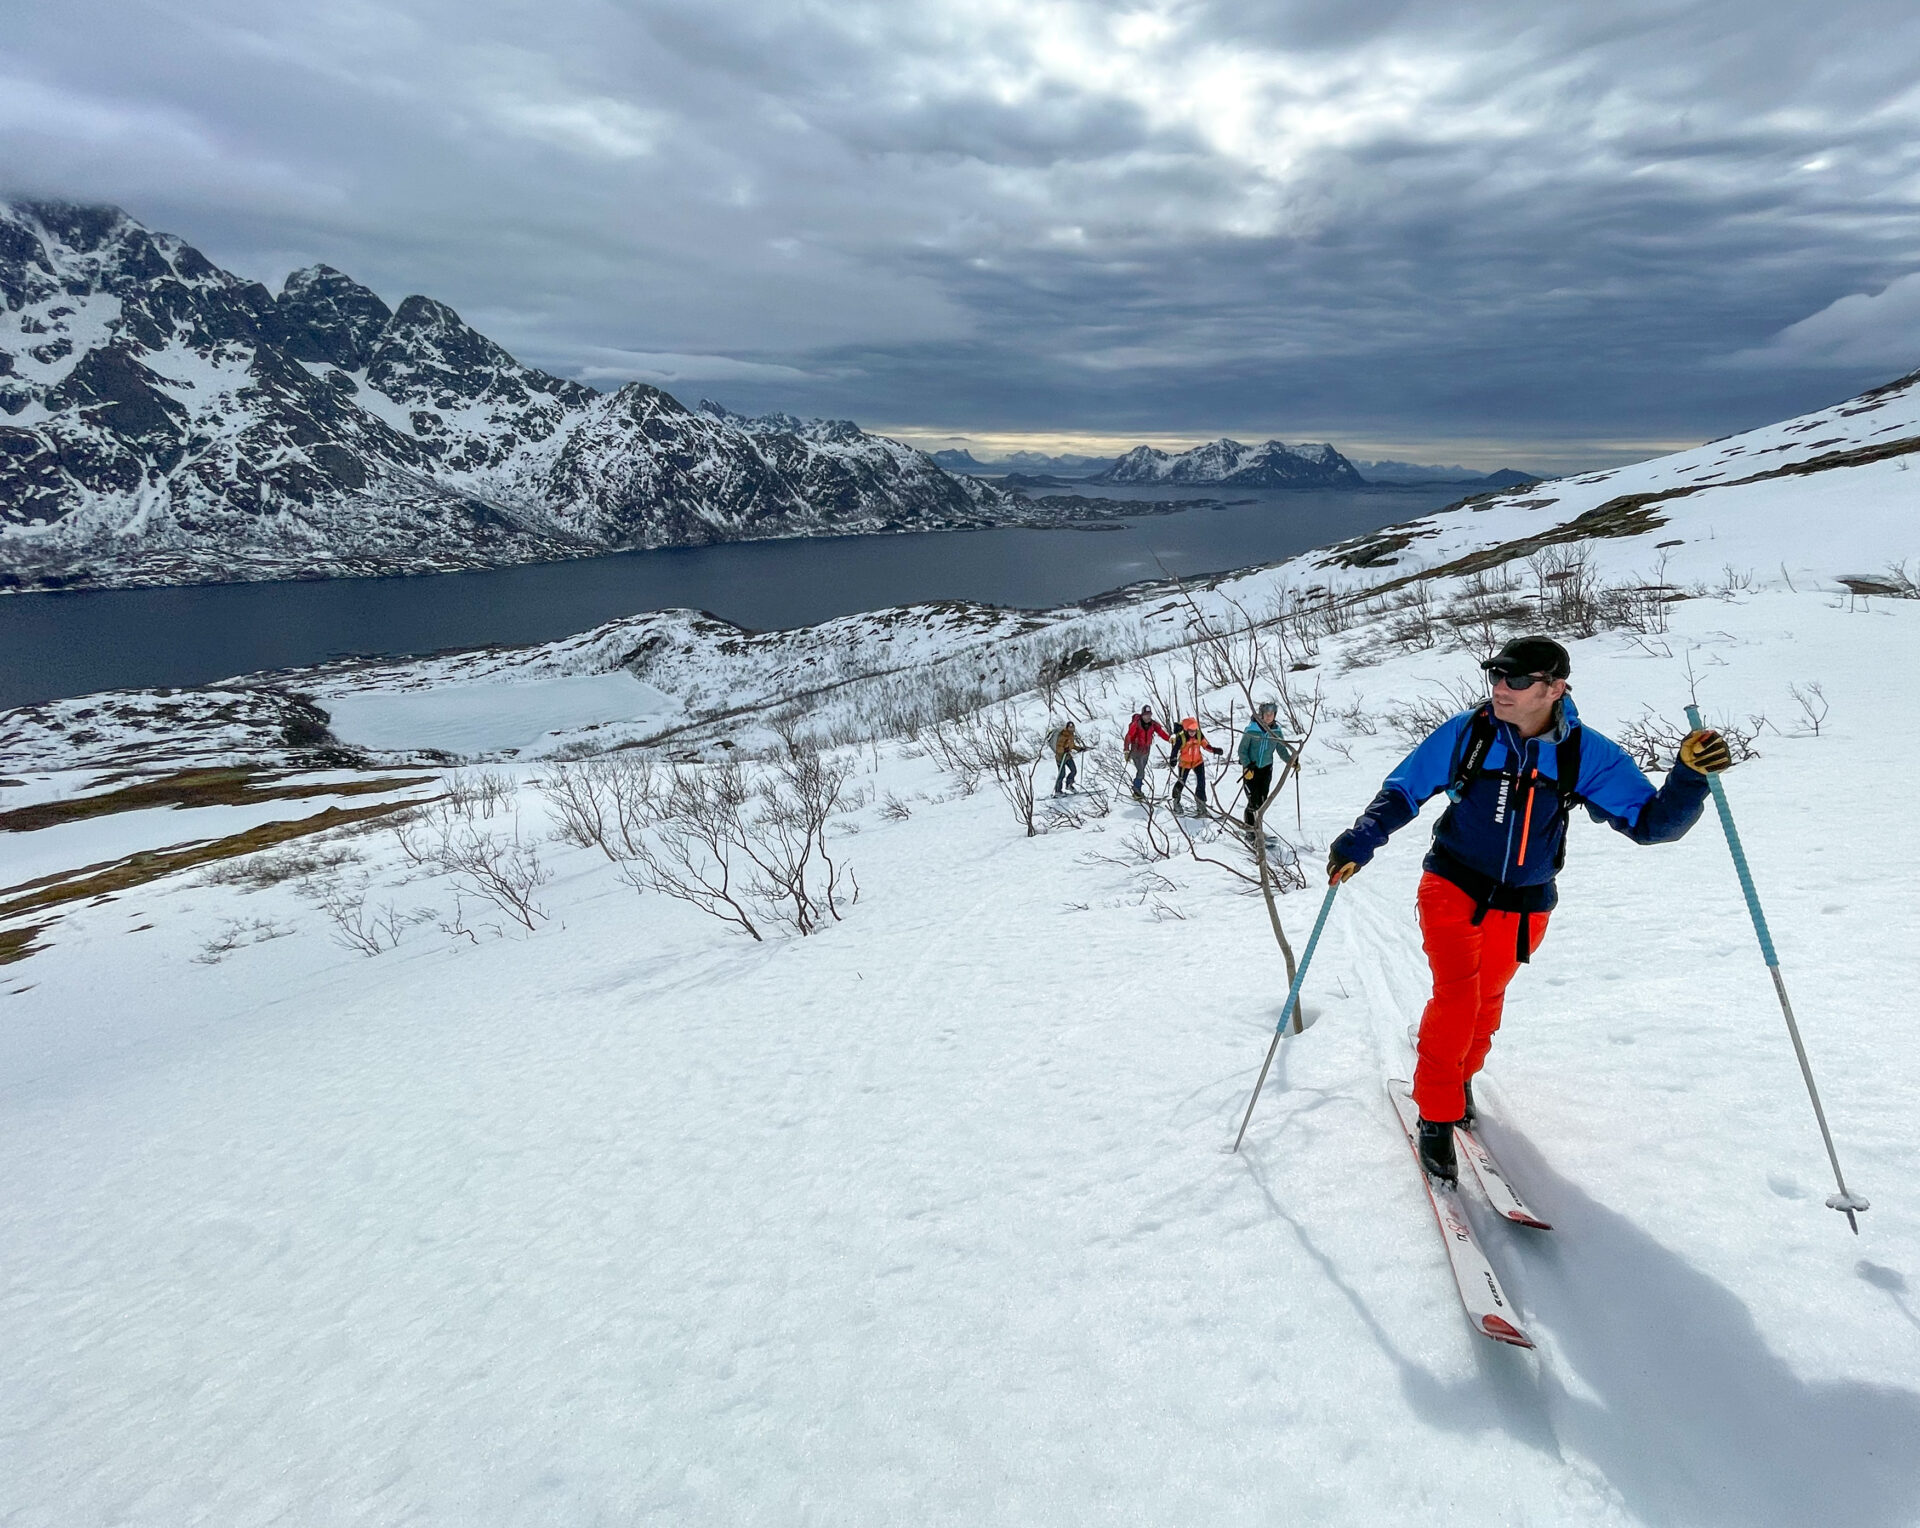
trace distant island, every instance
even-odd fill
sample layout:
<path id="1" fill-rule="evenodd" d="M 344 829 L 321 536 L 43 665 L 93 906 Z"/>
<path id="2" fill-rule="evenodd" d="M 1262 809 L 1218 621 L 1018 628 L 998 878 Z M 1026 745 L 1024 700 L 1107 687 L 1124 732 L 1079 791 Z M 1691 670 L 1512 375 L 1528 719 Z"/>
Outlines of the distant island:
<path id="1" fill-rule="evenodd" d="M 983 462 L 966 449 L 943 449 L 931 454 L 948 471 L 972 477 L 997 479 L 1006 487 L 1055 486 L 1071 482 L 1123 484 L 1215 485 L 1271 489 L 1298 488 L 1331 489 L 1400 486 L 1462 485 L 1477 490 L 1523 486 L 1539 481 L 1539 476 L 1505 468 L 1487 474 L 1459 466 L 1426 466 L 1394 460 L 1355 461 L 1327 443 L 1293 446 L 1271 439 L 1256 447 L 1226 437 L 1183 452 L 1170 452 L 1142 444 L 1112 459 L 1078 455 L 1053 455 L 1024 451 Z"/>

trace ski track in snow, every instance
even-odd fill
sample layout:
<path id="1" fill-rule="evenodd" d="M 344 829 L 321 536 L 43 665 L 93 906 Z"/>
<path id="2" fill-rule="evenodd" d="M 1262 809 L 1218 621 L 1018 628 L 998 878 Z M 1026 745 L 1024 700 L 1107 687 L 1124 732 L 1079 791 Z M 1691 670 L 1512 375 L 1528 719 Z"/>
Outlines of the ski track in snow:
<path id="1" fill-rule="evenodd" d="M 0 1502 L 10 1523 L 1262 1523 L 1904 1525 L 1920 1520 L 1920 1221 L 1911 1199 L 1920 1051 L 1906 1033 L 1920 923 L 1906 782 L 1920 731 L 1901 685 L 1920 663 L 1920 603 L 1837 599 L 1803 585 L 1683 601 L 1661 647 L 1608 634 L 1575 644 L 1575 687 L 1588 725 L 1613 734 L 1646 703 L 1677 718 L 1691 656 L 1709 713 L 1775 720 L 1727 782 L 1851 1182 L 1874 1202 L 1857 1241 L 1832 1211 L 1818 1137 L 1712 811 L 1682 844 L 1646 850 L 1579 818 L 1548 938 L 1515 984 L 1481 1097 L 1486 1140 L 1554 1232 L 1504 1226 L 1466 1189 L 1475 1228 L 1540 1351 L 1500 1349 L 1468 1331 L 1387 1097 L 1426 991 L 1412 896 L 1435 803 L 1340 895 L 1306 991 L 1311 1027 L 1283 1040 L 1241 1153 L 1227 1152 L 1286 991 L 1261 908 L 1213 868 L 1175 860 L 1164 922 L 1116 855 L 1140 808 L 1027 841 L 990 785 L 971 797 L 894 743 L 860 751 L 861 781 L 911 804 L 904 823 L 863 807 L 839 838 L 864 894 L 821 938 L 755 944 L 680 904 L 634 897 L 599 853 L 549 846 L 548 921 L 534 934 L 452 941 L 426 922 L 374 960 L 342 951 L 292 884 L 256 891 L 177 876 L 68 913 L 32 958 L 0 969 L 0 1228 Z M 1788 484 L 1757 485 L 1749 540 L 1722 504 L 1671 506 L 1699 575 L 1764 545 L 1797 567 L 1818 558 L 1839 488 L 1806 479 L 1790 544 Z M 1303 790 L 1310 866 L 1405 750 L 1403 740 L 1326 724 L 1354 761 L 1318 749 Z M 1458 652 L 1402 653 L 1349 669 L 1360 633 L 1322 655 L 1331 698 L 1410 696 L 1473 672 Z M 447 882 L 406 867 L 384 831 L 353 840 L 380 898 L 450 911 Z M 87 823 L 85 853 L 142 847 L 158 829 L 209 837 L 186 811 Z M 1820 736 L 1793 735 L 1790 681 L 1823 680 L 1833 707 Z M 294 930 L 203 964 L 194 953 L 236 919 Z M 1137 695 L 1112 693 L 1097 731 L 1109 746 Z M 76 788 L 77 777 L 35 777 L 1 804 Z M 1299 940 L 1319 901 L 1313 889 L 1282 904 Z M 37 866 L 57 850 L 33 835 L 0 851 Z M 1602 546 L 1622 568 L 1645 564 L 1643 544 Z M 1863 557 L 1873 537 L 1851 524 L 1839 555 Z M 1909 525 L 1886 515 L 1874 567 Z M 542 829 L 540 798 L 521 791 L 527 833 Z M 1886 464 L 1845 475 L 1886 490 Z"/>

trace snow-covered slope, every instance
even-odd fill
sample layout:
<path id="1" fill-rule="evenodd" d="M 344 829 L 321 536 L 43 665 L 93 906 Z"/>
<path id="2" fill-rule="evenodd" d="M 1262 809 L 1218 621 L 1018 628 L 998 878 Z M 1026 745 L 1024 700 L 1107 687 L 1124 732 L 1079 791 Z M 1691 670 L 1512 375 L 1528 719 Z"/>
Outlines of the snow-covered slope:
<path id="1" fill-rule="evenodd" d="M 990 782 L 970 789 L 941 765 L 921 712 L 888 709 L 911 695 L 1005 695 L 1030 741 L 1071 709 L 1109 760 L 1121 726 L 1151 686 L 1225 730 L 1245 714 L 1188 646 L 1196 611 L 1166 592 L 1037 618 L 958 607 L 757 638 L 688 616 L 648 617 L 541 648 L 277 677 L 322 701 L 385 704 L 404 726 L 406 698 L 496 688 L 466 716 L 530 718 L 580 678 L 634 687 L 633 732 L 664 754 L 718 761 L 811 727 L 859 788 L 830 832 L 861 896 L 828 933 L 757 944 L 682 902 L 637 894 L 600 850 L 547 840 L 551 807 L 530 766 L 494 750 L 504 786 L 467 824 L 538 855 L 548 874 L 533 929 L 478 916 L 472 889 L 382 830 L 321 838 L 305 869 L 271 853 L 39 914 L 40 948 L 0 971 L 0 1479 L 14 1520 L 1702 1525 L 1701 1528 L 1899 1527 L 1920 1521 L 1920 1055 L 1903 1017 L 1920 948 L 1920 889 L 1909 869 L 1911 763 L 1920 732 L 1903 677 L 1920 666 L 1914 381 L 1834 410 L 1604 478 L 1473 504 L 1341 551 L 1255 571 L 1192 592 L 1212 618 L 1266 617 L 1301 593 L 1322 617 L 1287 627 L 1290 686 L 1322 693 L 1299 800 L 1268 820 L 1314 865 L 1405 749 L 1420 703 L 1444 709 L 1473 684 L 1488 632 L 1584 618 L 1567 585 L 1590 580 L 1594 625 L 1561 628 L 1587 724 L 1620 735 L 1649 713 L 1671 730 L 1694 695 L 1757 750 L 1726 777 L 1850 1182 L 1873 1202 L 1857 1241 L 1823 1204 L 1827 1166 L 1738 888 L 1711 815 L 1678 845 L 1646 849 L 1577 822 L 1549 935 L 1519 978 L 1480 1093 L 1487 1136 L 1553 1226 L 1532 1234 L 1466 1206 L 1539 1351 L 1498 1349 L 1468 1331 L 1382 1081 L 1408 1065 L 1425 979 L 1412 896 L 1432 814 L 1402 833 L 1340 896 L 1307 984 L 1311 1026 L 1286 1039 L 1240 1155 L 1226 1152 L 1282 1005 L 1284 970 L 1227 829 L 1160 857 L 1142 808 L 1117 798 L 1049 816 L 1029 839 Z M 0 838 L 21 879 L 230 830 L 191 811 L 130 813 Z M 112 788 L 94 770 L 56 771 L 105 697 L 47 713 L 43 752 L 15 740 L 0 808 Z M 399 942 L 370 958 L 338 944 L 331 907 L 386 909 Z M 582 752 L 611 727 L 597 712 L 535 752 Z M 1312 885 L 1282 899 L 1296 948 L 1320 901 Z M 947 723 L 963 734 L 1001 714 L 997 704 Z"/>
<path id="2" fill-rule="evenodd" d="M 0 209 L 0 589 L 424 571 L 730 539 L 1059 519 L 1058 512 L 945 473 L 926 455 L 843 422 L 749 421 L 714 410 L 690 411 L 661 390 L 634 383 L 609 396 L 522 365 L 443 304 L 415 295 L 391 310 L 378 296 L 324 265 L 292 273 L 278 296 L 220 270 L 176 237 L 150 232 L 116 209 L 19 202 Z"/>
<path id="3" fill-rule="evenodd" d="M 1290 447 L 1274 439 L 1256 447 L 1226 438 L 1175 455 L 1144 444 L 1127 452 L 1090 481 L 1108 483 L 1214 484 L 1264 488 L 1318 487 L 1358 487 L 1364 482 L 1351 463 L 1329 444 L 1309 444 Z"/>
<path id="4" fill-rule="evenodd" d="M 1323 567 L 1386 567 L 1427 571 L 1492 567 L 1542 547 L 1592 540 L 1611 562 L 1665 550 L 1675 571 L 1702 578 L 1733 562 L 1736 572 L 1772 576 L 1783 560 L 1828 585 L 1843 574 L 1880 574 L 1886 562 L 1920 554 L 1920 423 L 1920 371 L 1832 407 L 1632 466 L 1471 496 L 1440 513 L 1356 539 L 1317 561 Z"/>

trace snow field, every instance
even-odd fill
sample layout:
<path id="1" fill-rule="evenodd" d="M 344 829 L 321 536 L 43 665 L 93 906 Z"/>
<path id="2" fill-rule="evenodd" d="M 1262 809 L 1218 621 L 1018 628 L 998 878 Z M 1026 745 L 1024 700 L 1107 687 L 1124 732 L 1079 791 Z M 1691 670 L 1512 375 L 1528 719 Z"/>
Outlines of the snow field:
<path id="1" fill-rule="evenodd" d="M 1425 992 L 1411 897 L 1432 808 L 1341 894 L 1307 992 L 1316 1023 L 1283 1044 L 1240 1157 L 1226 1154 L 1285 991 L 1261 908 L 1208 866 L 1167 863 L 1181 919 L 1156 920 L 1133 872 L 1088 856 L 1120 853 L 1130 814 L 1025 841 L 992 787 L 958 800 L 929 763 L 885 745 L 860 779 L 913 805 L 906 823 L 863 808 L 842 840 L 865 894 L 820 938 L 756 945 L 682 905 L 632 895 L 597 852 L 550 848 L 549 921 L 533 936 L 451 941 L 427 923 L 374 960 L 341 951 L 288 885 L 252 893 L 178 877 L 71 915 L 48 950 L 0 974 L 0 1147 L 17 1187 L 0 1217 L 1 1475 L 17 1522 L 1140 1522 L 1904 1524 L 1920 1511 L 1916 1221 L 1910 1120 L 1920 1055 L 1901 1030 L 1920 931 L 1899 782 L 1917 741 L 1893 676 L 1920 658 L 1920 607 L 1767 592 L 1676 606 L 1666 659 L 1613 635 L 1574 645 L 1576 690 L 1588 724 L 1611 733 L 1646 700 L 1677 720 L 1690 651 L 1707 711 L 1792 718 L 1789 681 L 1823 680 L 1833 711 L 1821 738 L 1774 737 L 1727 781 L 1851 1182 L 1875 1202 L 1857 1242 L 1831 1210 L 1818 1137 L 1712 814 L 1681 845 L 1645 850 L 1577 822 L 1552 932 L 1514 989 L 1483 1094 L 1491 1143 L 1556 1230 L 1544 1238 L 1474 1217 L 1541 1353 L 1501 1351 L 1468 1332 L 1384 1089 Z M 1335 730 L 1355 762 L 1320 749 L 1303 795 L 1313 845 L 1348 823 L 1404 749 L 1398 738 Z M 1346 673 L 1331 642 L 1321 665 L 1332 698 L 1401 696 L 1472 673 L 1461 654 L 1413 654 Z M 359 839 L 382 897 L 447 905 L 377 833 Z M 204 966 L 191 953 L 231 918 L 274 918 L 297 931 Z M 1313 890 L 1283 904 L 1297 941 L 1318 904 Z M 1114 693 L 1109 739 L 1136 698 Z"/>

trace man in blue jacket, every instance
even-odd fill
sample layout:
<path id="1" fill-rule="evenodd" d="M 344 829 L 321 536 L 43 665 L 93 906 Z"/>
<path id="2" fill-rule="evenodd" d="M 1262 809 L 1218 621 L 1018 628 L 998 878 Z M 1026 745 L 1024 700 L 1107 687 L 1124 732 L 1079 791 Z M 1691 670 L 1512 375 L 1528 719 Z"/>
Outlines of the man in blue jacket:
<path id="1" fill-rule="evenodd" d="M 1731 766 L 1728 745 L 1719 734 L 1701 728 L 1683 738 L 1675 767 L 1657 790 L 1628 755 L 1608 737 L 1584 730 L 1567 689 L 1571 658 L 1558 642 L 1537 636 L 1513 640 L 1483 666 L 1492 678 L 1491 700 L 1444 722 L 1400 763 L 1351 829 L 1333 840 L 1327 868 L 1334 882 L 1353 876 L 1433 796 L 1446 790 L 1452 801 L 1436 825 L 1416 900 L 1434 988 L 1421 1020 L 1412 1093 L 1420 1116 L 1418 1147 L 1423 1168 L 1441 1180 L 1456 1181 L 1453 1128 L 1472 1119 L 1471 1079 L 1481 1068 L 1501 1019 L 1506 987 L 1544 937 L 1573 806 L 1643 845 L 1678 840 L 1699 819 L 1709 792 L 1706 776 Z"/>

